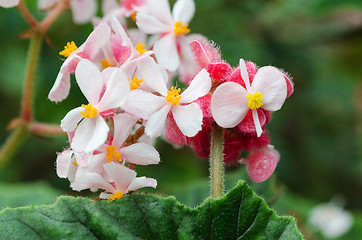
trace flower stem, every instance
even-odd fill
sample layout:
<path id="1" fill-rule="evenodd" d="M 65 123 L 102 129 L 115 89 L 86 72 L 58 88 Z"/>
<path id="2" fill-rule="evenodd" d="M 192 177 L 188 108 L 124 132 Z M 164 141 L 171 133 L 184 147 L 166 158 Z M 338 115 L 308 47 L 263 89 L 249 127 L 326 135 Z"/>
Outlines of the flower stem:
<path id="1" fill-rule="evenodd" d="M 26 122 L 31 122 L 33 119 L 33 110 L 32 112 L 33 103 L 34 87 L 35 73 L 42 41 L 42 35 L 39 33 L 35 33 L 32 37 L 30 41 L 29 51 L 28 52 L 26 72 L 25 77 L 25 81 L 23 93 L 22 100 L 21 119 Z"/>
<path id="2" fill-rule="evenodd" d="M 18 5 L 17 7 L 19 11 L 23 14 L 24 17 L 32 28 L 38 27 L 37 26 L 37 22 L 29 11 L 25 5 L 23 0 L 21 0 Z"/>
<path id="3" fill-rule="evenodd" d="M 217 125 L 213 125 L 211 129 L 211 135 L 210 158 L 210 179 L 211 197 L 217 199 L 222 197 L 224 193 L 224 177 L 223 154 L 223 132 L 222 128 L 218 127 Z"/>
<path id="4" fill-rule="evenodd" d="M 29 125 L 29 131 L 32 135 L 43 136 L 62 136 L 67 134 L 61 129 L 59 125 L 48 124 L 42 123 L 33 123 Z"/>

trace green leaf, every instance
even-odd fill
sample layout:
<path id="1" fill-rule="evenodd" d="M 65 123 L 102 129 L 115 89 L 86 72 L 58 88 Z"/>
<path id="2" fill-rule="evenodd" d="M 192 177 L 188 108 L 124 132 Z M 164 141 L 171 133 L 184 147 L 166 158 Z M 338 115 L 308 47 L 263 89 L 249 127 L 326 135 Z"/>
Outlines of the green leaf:
<path id="1" fill-rule="evenodd" d="M 208 198 L 202 205 L 193 209 L 181 204 L 173 197 L 164 198 L 153 194 L 137 193 L 130 194 L 119 200 L 111 201 L 93 201 L 86 198 L 60 197 L 54 205 L 48 206 L 36 206 L 14 209 L 6 209 L 0 212 L 0 236 L 5 239 L 289 239 L 304 239 L 297 228 L 296 221 L 291 217 L 281 217 L 268 207 L 262 198 L 258 197 L 245 182 L 239 182 L 237 186 L 222 198 L 218 200 Z"/>

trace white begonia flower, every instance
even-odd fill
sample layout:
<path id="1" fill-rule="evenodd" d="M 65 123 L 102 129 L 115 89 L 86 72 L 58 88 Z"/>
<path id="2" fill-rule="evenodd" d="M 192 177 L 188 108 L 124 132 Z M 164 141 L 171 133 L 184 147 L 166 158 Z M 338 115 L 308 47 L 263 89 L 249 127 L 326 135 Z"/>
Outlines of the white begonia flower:
<path id="1" fill-rule="evenodd" d="M 18 5 L 20 0 L 0 0 L 0 7 L 9 8 L 14 7 Z"/>
<path id="2" fill-rule="evenodd" d="M 180 95 L 180 89 L 171 88 L 171 90 L 167 90 L 165 82 L 161 79 L 156 79 L 152 82 L 147 82 L 148 86 L 161 95 L 159 96 L 140 90 L 135 90 L 131 92 L 124 105 L 122 106 L 125 111 L 144 119 L 147 120 L 145 127 L 145 133 L 152 138 L 160 136 L 164 128 L 166 119 L 170 110 L 178 127 L 183 134 L 189 137 L 195 136 L 201 129 L 203 117 L 203 113 L 199 106 L 195 103 L 193 101 L 207 94 L 211 87 L 211 80 L 208 72 L 204 68 L 195 76 L 186 90 Z"/>
<path id="3" fill-rule="evenodd" d="M 106 122 L 102 116 L 102 112 L 106 112 L 121 106 L 130 91 L 129 84 L 125 76 L 120 69 L 114 69 L 108 81 L 104 79 L 102 74 L 94 64 L 88 60 L 85 59 L 80 61 L 75 73 L 76 80 L 82 92 L 88 101 L 89 105 L 83 105 L 68 112 L 61 122 L 61 128 L 66 132 L 71 132 L 75 130 L 74 137 L 71 144 L 72 149 L 79 151 L 90 152 L 96 149 L 106 141 L 109 128 Z M 105 90 L 103 94 L 103 88 L 105 85 Z"/>
<path id="4" fill-rule="evenodd" d="M 135 171 L 128 168 L 120 164 L 112 162 L 113 163 L 107 163 L 103 165 L 105 171 L 105 175 L 97 174 L 99 173 L 84 172 L 78 175 L 71 185 L 73 190 L 79 191 L 90 188 L 94 192 L 100 189 L 104 189 L 107 193 L 101 193 L 100 198 L 107 198 L 110 200 L 119 199 L 123 197 L 123 195 L 136 190 L 143 187 L 151 187 L 156 188 L 157 182 L 155 179 L 143 177 L 136 177 L 137 173 Z"/>
<path id="5" fill-rule="evenodd" d="M 258 116 L 257 109 L 261 108 L 268 111 L 276 111 L 280 109 L 286 99 L 287 93 L 287 86 L 283 74 L 277 68 L 270 66 L 266 66 L 259 69 L 256 74 L 251 85 L 245 63 L 243 59 L 240 59 L 240 63 L 239 65 L 242 78 L 246 86 L 246 89 L 239 84 L 234 82 L 227 82 L 220 85 L 213 94 L 211 101 L 211 111 L 214 119 L 218 125 L 224 128 L 233 128 L 242 121 L 249 110 L 252 110 L 252 114 L 258 138 L 260 137 L 263 131 Z"/>
<path id="6" fill-rule="evenodd" d="M 153 48 L 157 61 L 168 70 L 172 71 L 176 71 L 180 64 L 180 60 L 178 51 L 178 47 L 189 46 L 181 42 L 186 41 L 183 35 L 189 33 L 188 23 L 190 22 L 195 12 L 195 4 L 193 0 L 177 0 L 173 7 L 173 11 L 171 12 L 168 0 L 147 0 L 147 7 L 139 10 L 136 16 L 136 23 L 140 30 L 149 34 L 159 34 L 160 38 L 155 43 Z"/>
<path id="7" fill-rule="evenodd" d="M 327 238 L 337 238 L 343 235 L 350 230 L 353 223 L 353 218 L 351 214 L 332 202 L 320 204 L 315 207 L 310 211 L 308 220 L 311 225 L 318 230 Z"/>

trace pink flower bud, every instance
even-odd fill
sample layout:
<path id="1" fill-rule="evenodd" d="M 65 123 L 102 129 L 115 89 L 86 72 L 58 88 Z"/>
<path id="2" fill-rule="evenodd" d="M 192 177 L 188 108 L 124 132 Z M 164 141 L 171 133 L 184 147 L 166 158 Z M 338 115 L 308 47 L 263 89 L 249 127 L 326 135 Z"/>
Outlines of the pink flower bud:
<path id="1" fill-rule="evenodd" d="M 259 148 L 253 150 L 249 155 L 247 161 L 246 159 L 247 171 L 249 176 L 252 181 L 257 182 L 262 182 L 266 180 L 271 176 L 275 169 L 280 158 L 280 156 L 279 152 L 275 150 L 273 146 L 269 145 L 267 147 Z"/>

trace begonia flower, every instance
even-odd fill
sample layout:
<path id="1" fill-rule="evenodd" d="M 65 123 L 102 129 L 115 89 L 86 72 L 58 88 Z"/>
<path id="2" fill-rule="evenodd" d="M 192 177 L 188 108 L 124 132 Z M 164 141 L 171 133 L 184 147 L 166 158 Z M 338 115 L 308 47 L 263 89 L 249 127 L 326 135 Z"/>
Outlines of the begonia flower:
<path id="1" fill-rule="evenodd" d="M 79 151 L 90 152 L 96 149 L 106 141 L 109 129 L 102 115 L 107 114 L 113 109 L 120 107 L 127 97 L 130 90 L 128 81 L 120 69 L 115 68 L 109 78 L 110 79 L 103 79 L 103 75 L 93 63 L 85 59 L 80 61 L 75 73 L 77 82 L 82 92 L 88 101 L 88 105 L 83 105 L 72 110 L 61 120 L 61 128 L 66 132 L 70 132 L 75 131 L 71 145 L 72 149 Z M 102 90 L 105 85 L 105 91 Z"/>
<path id="2" fill-rule="evenodd" d="M 0 7 L 9 8 L 14 7 L 18 5 L 20 0 L 0 0 Z"/>
<path id="3" fill-rule="evenodd" d="M 251 85 L 244 60 L 240 58 L 240 67 L 241 75 L 246 87 L 246 89 L 238 83 L 232 82 L 227 82 L 220 85 L 213 94 L 211 101 L 211 110 L 214 119 L 218 125 L 224 128 L 233 128 L 243 120 L 247 113 L 251 110 L 258 138 L 263 132 L 257 111 L 260 107 L 261 109 L 274 112 L 280 109 L 284 102 L 287 96 L 287 85 L 283 73 L 275 67 L 269 66 L 263 67 L 258 70 Z"/>
<path id="4" fill-rule="evenodd" d="M 197 132 L 201 130 L 203 115 L 199 106 L 195 103 L 193 101 L 207 94 L 211 87 L 211 80 L 207 71 L 203 68 L 194 78 L 186 90 L 180 95 L 181 88 L 176 89 L 173 85 L 170 90 L 167 90 L 165 82 L 160 79 L 147 83 L 153 90 L 157 92 L 160 96 L 140 90 L 135 90 L 131 92 L 123 107 L 125 111 L 144 119 L 147 120 L 145 127 L 145 133 L 152 138 L 160 136 L 165 126 L 167 115 L 171 112 L 175 121 L 177 126 L 184 135 L 191 137 L 197 134 Z"/>
<path id="5" fill-rule="evenodd" d="M 120 164 L 119 165 L 113 162 L 104 164 L 103 167 L 107 176 L 103 176 L 97 173 L 84 172 L 84 173 L 78 175 L 71 185 L 73 190 L 79 191 L 90 188 L 94 192 L 101 188 L 107 191 L 105 193 L 101 193 L 100 198 L 107 198 L 110 200 L 121 199 L 123 195 L 136 190 L 140 188 L 147 187 L 151 187 L 156 188 L 157 182 L 155 179 L 143 177 L 136 177 L 137 173 L 135 171 L 128 168 Z M 108 179 L 111 179 L 110 183 Z"/>
<path id="6" fill-rule="evenodd" d="M 186 46 L 188 47 L 188 43 L 184 44 L 185 39 L 183 35 L 189 33 L 188 23 L 191 21 L 195 11 L 195 4 L 193 0 L 177 0 L 173 7 L 173 11 L 171 12 L 168 0 L 148 0 L 146 10 L 140 9 L 136 16 L 136 23 L 140 30 L 149 34 L 159 34 L 160 38 L 154 44 L 153 48 L 157 61 L 168 70 L 172 71 L 176 71 L 180 64 L 179 50 L 178 48 Z"/>

